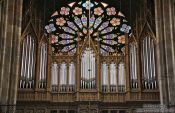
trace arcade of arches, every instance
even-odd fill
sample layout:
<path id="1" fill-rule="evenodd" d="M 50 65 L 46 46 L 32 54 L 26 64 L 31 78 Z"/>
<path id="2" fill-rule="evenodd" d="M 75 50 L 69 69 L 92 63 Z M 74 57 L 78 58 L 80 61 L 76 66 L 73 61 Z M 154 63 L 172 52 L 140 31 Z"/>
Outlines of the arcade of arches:
<path id="1" fill-rule="evenodd" d="M 158 106 L 164 106 L 164 112 L 175 112 L 175 59 L 175 0 L 80 0 L 0 0 L 0 65 L 0 113 L 91 113 L 136 113 L 142 110 Z M 151 113 L 154 111 L 147 111 L 147 113 Z"/>

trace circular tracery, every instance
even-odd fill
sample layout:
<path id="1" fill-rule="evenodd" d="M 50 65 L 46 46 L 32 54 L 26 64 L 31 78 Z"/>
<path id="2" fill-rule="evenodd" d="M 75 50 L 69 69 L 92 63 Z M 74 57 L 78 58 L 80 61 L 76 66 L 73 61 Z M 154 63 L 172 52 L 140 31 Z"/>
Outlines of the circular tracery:
<path id="1" fill-rule="evenodd" d="M 124 15 L 119 11 L 105 3 L 101 2 L 98 3 L 93 1 L 89 2 L 90 1 L 85 1 L 83 2 L 75 2 L 71 3 L 64 7 L 62 7 L 54 13 L 45 28 L 47 34 L 52 34 L 51 41 L 52 46 L 55 53 L 60 52 L 64 52 L 75 53 L 76 51 L 77 44 L 78 38 L 79 36 L 79 41 L 83 41 L 88 37 L 90 36 L 91 40 L 96 42 L 97 40 L 100 45 L 101 53 L 116 52 L 121 52 L 121 50 L 125 45 L 125 36 L 123 36 L 127 33 L 131 33 L 131 27 L 129 26 L 127 21 Z"/>

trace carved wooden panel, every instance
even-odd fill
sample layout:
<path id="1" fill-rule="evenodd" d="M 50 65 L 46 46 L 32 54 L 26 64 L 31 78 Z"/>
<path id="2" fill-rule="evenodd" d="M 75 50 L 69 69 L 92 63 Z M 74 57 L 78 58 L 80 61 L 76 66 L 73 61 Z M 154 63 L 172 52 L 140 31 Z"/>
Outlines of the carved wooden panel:
<path id="1" fill-rule="evenodd" d="M 75 101 L 75 95 L 71 93 L 70 94 L 64 93 L 61 94 L 60 92 L 60 94 L 56 93 L 55 94 L 51 94 L 51 101 L 54 102 L 71 102 Z"/>
<path id="2" fill-rule="evenodd" d="M 98 96 L 97 93 L 91 93 L 85 92 L 81 92 L 79 98 L 80 101 L 93 101 L 91 100 L 96 101 L 98 100 Z"/>
<path id="3" fill-rule="evenodd" d="M 23 92 L 19 92 L 18 95 L 18 100 L 24 100 L 28 101 L 35 100 L 35 93 L 34 92 L 26 91 L 21 91 Z"/>
<path id="4" fill-rule="evenodd" d="M 102 97 L 102 101 L 107 102 L 125 102 L 126 98 L 125 100 L 126 96 L 126 95 L 122 93 L 120 94 L 116 93 L 112 93 L 110 94 L 104 94 Z"/>
<path id="5" fill-rule="evenodd" d="M 47 99 L 47 97 L 46 92 L 39 92 L 35 93 L 35 100 L 41 100 L 39 101 L 43 100 L 43 101 Z"/>
<path id="6" fill-rule="evenodd" d="M 159 98 L 159 92 L 143 92 L 141 95 L 141 100 L 151 100 L 149 101 L 153 100 L 157 100 L 158 102 Z"/>
<path id="7" fill-rule="evenodd" d="M 139 92 L 132 92 L 131 95 L 130 100 L 134 100 L 133 101 L 135 100 L 139 100 Z"/>

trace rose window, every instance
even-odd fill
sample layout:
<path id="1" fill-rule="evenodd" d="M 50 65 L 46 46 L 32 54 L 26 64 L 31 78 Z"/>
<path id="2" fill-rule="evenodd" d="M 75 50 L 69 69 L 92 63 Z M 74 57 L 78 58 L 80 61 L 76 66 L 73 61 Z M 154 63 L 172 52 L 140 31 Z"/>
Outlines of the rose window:
<path id="1" fill-rule="evenodd" d="M 90 36 L 90 40 L 98 42 L 100 46 L 100 52 L 103 54 L 110 52 L 115 52 L 119 53 L 122 52 L 122 48 L 124 48 L 125 44 L 125 34 L 130 34 L 131 32 L 131 28 L 128 24 L 128 22 L 123 14 L 118 10 L 114 7 L 108 5 L 108 4 L 101 2 L 90 1 L 86 1 L 82 2 L 75 2 L 71 3 L 66 6 L 62 7 L 58 10 L 54 12 L 45 28 L 47 34 L 51 34 L 51 43 L 53 50 L 54 53 L 64 52 L 68 52 L 73 54 L 76 52 L 77 42 L 78 41 L 83 41 Z"/>

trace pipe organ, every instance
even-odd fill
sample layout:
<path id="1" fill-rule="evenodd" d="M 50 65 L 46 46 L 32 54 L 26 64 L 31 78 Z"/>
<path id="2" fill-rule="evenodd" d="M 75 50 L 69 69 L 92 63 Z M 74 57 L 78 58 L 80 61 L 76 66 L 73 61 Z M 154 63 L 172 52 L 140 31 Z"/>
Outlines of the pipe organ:
<path id="1" fill-rule="evenodd" d="M 17 102 L 17 113 L 24 113 L 24 111 L 28 113 L 109 113 L 136 113 L 134 108 L 141 107 L 145 103 L 151 103 L 156 104 L 160 103 L 157 79 L 155 55 L 156 55 L 154 39 L 151 35 L 146 34 L 142 34 L 140 39 L 135 39 L 131 32 L 131 28 L 128 24 L 128 21 L 122 13 L 114 7 L 102 2 L 92 1 L 88 1 L 84 1 L 71 3 L 66 6 L 62 7 L 54 13 L 45 28 L 47 37 L 43 35 L 43 39 L 38 42 L 34 39 L 33 35 L 26 35 L 22 41 L 21 49 L 21 61 Z"/>
<path id="2" fill-rule="evenodd" d="M 142 69 L 143 85 L 144 89 L 155 89 L 157 87 L 155 67 L 155 54 L 154 50 L 155 52 L 154 48 L 155 50 L 154 44 L 154 40 L 148 36 L 149 37 L 147 37 L 142 40 L 141 49 L 141 53 L 142 65 Z"/>
<path id="3" fill-rule="evenodd" d="M 136 43 L 132 42 L 128 44 L 125 48 L 125 54 L 106 54 L 104 55 L 99 52 L 100 50 L 98 43 L 95 43 L 93 47 L 92 45 L 89 47 L 83 46 L 83 42 L 78 44 L 77 53 L 73 54 L 64 53 L 54 54 L 51 53 L 51 47 L 50 45 L 46 51 L 47 44 L 41 44 L 40 53 L 39 59 L 41 56 L 40 62 L 40 67 L 36 69 L 38 69 L 38 76 L 36 73 L 36 78 L 39 80 L 35 79 L 36 87 L 26 90 L 25 85 L 21 83 L 21 78 L 20 79 L 20 84 L 18 94 L 18 100 L 19 104 L 28 101 L 30 107 L 36 101 L 43 102 L 49 102 L 52 104 L 47 108 L 50 109 L 50 113 L 56 109 L 61 113 L 64 111 L 66 113 L 72 112 L 73 113 L 80 113 L 87 110 L 87 109 L 98 111 L 103 113 L 105 110 L 114 109 L 115 113 L 123 109 L 118 109 L 115 105 L 119 103 L 133 102 L 138 101 L 139 105 L 145 101 L 152 99 L 156 103 L 159 98 L 159 93 L 157 89 L 155 69 L 154 50 L 154 41 L 148 37 L 143 39 L 141 45 L 141 51 L 140 62 L 142 62 L 140 74 L 139 73 L 138 62 L 137 58 L 139 57 L 137 53 L 138 51 Z M 132 104 L 125 105 L 127 106 L 122 106 L 125 112 L 126 113 L 127 109 L 126 107 L 132 106 Z M 92 108 L 88 108 L 90 102 Z M 77 112 L 77 106 L 80 109 Z M 35 89 L 35 93 L 31 92 Z M 40 104 L 44 107 L 44 103 Z M 55 103 L 59 105 L 55 107 Z M 45 64 L 45 63 L 47 64 L 47 69 Z M 74 103 L 76 103 L 76 108 L 74 104 Z M 63 105 L 65 107 L 59 107 Z M 65 109 L 69 110 L 66 112 Z M 143 76 L 138 76 L 141 74 Z M 18 109 L 23 109 L 19 107 Z M 46 56 L 47 50 L 48 52 Z M 22 79 L 24 81 L 26 79 Z M 128 112 L 130 113 L 130 109 Z"/>
<path id="4" fill-rule="evenodd" d="M 136 44 L 134 43 L 130 43 L 129 46 L 130 50 L 129 51 L 129 59 L 130 63 L 129 61 L 130 65 L 130 74 L 131 84 L 131 88 L 138 88 L 137 75 L 137 60 L 136 62 L 137 57 L 136 54 L 137 56 L 136 49 Z"/>
<path id="5" fill-rule="evenodd" d="M 96 61 L 95 56 L 93 52 L 90 48 L 86 48 L 83 53 L 81 59 L 81 89 L 94 89 L 96 86 Z"/>
<path id="6" fill-rule="evenodd" d="M 58 90 L 58 65 L 55 61 L 52 65 L 51 76 L 51 81 L 52 91 L 54 92 Z"/>

